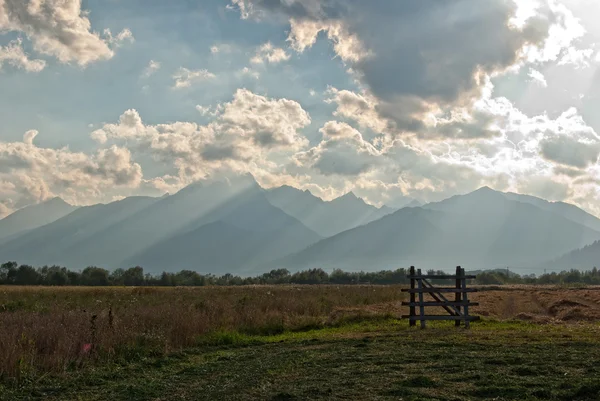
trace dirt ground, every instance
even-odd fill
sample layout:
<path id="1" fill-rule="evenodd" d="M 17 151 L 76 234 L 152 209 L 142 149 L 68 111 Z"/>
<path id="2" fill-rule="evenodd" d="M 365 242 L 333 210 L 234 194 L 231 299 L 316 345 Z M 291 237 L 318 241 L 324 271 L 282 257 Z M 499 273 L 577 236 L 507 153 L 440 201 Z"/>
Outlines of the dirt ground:
<path id="1" fill-rule="evenodd" d="M 503 319 L 509 319 L 514 318 L 542 323 L 557 322 L 600 321 L 600 287 L 578 288 L 573 289 L 552 287 L 507 287 L 506 289 L 496 290 L 489 290 L 482 287 L 479 292 L 470 295 L 471 300 L 481 304 L 472 308 L 473 315 L 488 316 Z"/>
<path id="2" fill-rule="evenodd" d="M 581 288 L 568 288 L 552 286 L 477 286 L 478 292 L 468 294 L 470 301 L 480 304 L 470 308 L 469 314 L 473 315 L 501 320 L 522 320 L 537 323 L 559 323 L 600 322 L 600 286 Z M 335 323 L 344 319 L 356 319 L 369 315 L 373 316 L 388 313 L 396 316 L 409 314 L 409 308 L 405 306 L 400 306 L 400 302 L 385 303 L 346 308 L 337 308 L 330 314 L 329 323 Z M 426 315 L 444 315 L 448 314 L 440 307 L 426 307 Z M 444 294 L 448 300 L 453 299 L 454 294 Z M 430 296 L 425 295 L 425 301 L 434 301 Z M 404 300 L 408 300 L 408 295 L 403 292 Z"/>
<path id="3" fill-rule="evenodd" d="M 538 323 L 583 322 L 600 321 L 600 287 L 570 288 L 547 286 L 519 286 L 487 287 L 478 287 L 478 292 L 468 294 L 471 302 L 479 302 L 478 306 L 471 307 L 470 314 L 494 318 L 502 320 L 515 319 L 530 321 Z M 427 314 L 447 314 L 442 308 L 427 308 Z M 408 308 L 403 306 L 402 313 L 408 314 Z M 426 295 L 425 300 L 433 300 Z"/>

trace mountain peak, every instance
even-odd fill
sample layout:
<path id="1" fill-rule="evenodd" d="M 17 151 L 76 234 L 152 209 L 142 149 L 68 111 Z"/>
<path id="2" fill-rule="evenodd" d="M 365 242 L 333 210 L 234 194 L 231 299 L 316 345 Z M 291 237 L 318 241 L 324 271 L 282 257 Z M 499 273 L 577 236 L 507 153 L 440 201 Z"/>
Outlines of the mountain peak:
<path id="1" fill-rule="evenodd" d="M 495 199 L 499 199 L 501 198 L 505 200 L 507 200 L 504 193 L 499 191 L 497 191 L 487 186 L 483 186 L 476 190 L 463 196 L 472 197 L 472 196 L 491 198 Z"/>
<path id="2" fill-rule="evenodd" d="M 333 200 L 348 201 L 359 201 L 364 203 L 364 201 L 360 198 L 355 195 L 352 191 L 351 191 Z"/>
<path id="3" fill-rule="evenodd" d="M 494 190 L 488 186 L 483 186 L 478 189 L 472 192 L 477 193 L 477 192 L 484 193 L 497 193 L 499 192 Z"/>
<path id="4" fill-rule="evenodd" d="M 65 201 L 60 197 L 55 197 L 42 202 L 42 204 L 51 205 L 61 205 L 72 206 L 72 205 Z"/>

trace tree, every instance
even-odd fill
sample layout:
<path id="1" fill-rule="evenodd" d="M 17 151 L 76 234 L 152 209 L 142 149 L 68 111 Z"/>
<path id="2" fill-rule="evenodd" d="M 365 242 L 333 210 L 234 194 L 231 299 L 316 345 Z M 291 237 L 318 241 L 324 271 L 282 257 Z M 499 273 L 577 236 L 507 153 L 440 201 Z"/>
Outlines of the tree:
<path id="1" fill-rule="evenodd" d="M 82 285 L 93 286 L 105 286 L 109 284 L 109 272 L 106 270 L 95 266 L 91 266 L 84 269 L 81 274 L 80 280 Z"/>
<path id="2" fill-rule="evenodd" d="M 128 269 L 124 271 L 122 277 L 124 285 L 129 286 L 140 286 L 144 284 L 144 272 L 142 267 L 137 266 Z"/>
<path id="3" fill-rule="evenodd" d="M 40 275 L 40 284 L 52 286 L 60 286 L 67 285 L 69 281 L 68 271 L 65 267 L 55 266 L 57 265 L 49 267 L 47 266 L 42 267 L 39 271 Z"/>
<path id="4" fill-rule="evenodd" d="M 18 265 L 17 262 L 11 262 L 7 262 L 0 265 L 0 284 L 14 284 L 14 277 L 15 277 Z"/>
<path id="5" fill-rule="evenodd" d="M 38 285 L 40 282 L 40 276 L 34 267 L 27 265 L 21 265 L 17 270 L 15 276 L 14 283 L 18 285 Z"/>

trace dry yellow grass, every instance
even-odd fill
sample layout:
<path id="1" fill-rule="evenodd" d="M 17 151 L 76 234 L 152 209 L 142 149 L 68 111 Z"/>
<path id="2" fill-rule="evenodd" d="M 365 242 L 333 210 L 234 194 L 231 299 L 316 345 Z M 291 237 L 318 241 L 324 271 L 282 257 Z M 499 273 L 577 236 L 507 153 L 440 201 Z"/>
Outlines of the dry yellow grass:
<path id="1" fill-rule="evenodd" d="M 235 331 L 250 334 L 274 334 L 289 330 L 299 330 L 335 324 L 349 316 L 384 316 L 394 312 L 395 306 L 402 296 L 398 286 L 250 286 L 246 287 L 187 287 L 183 288 L 147 287 L 126 288 L 106 287 L 0 287 L 0 378 L 15 378 L 32 373 L 59 372 L 96 362 L 127 360 L 142 355 L 166 353 L 194 345 L 203 340 L 207 334 L 223 331 Z"/>

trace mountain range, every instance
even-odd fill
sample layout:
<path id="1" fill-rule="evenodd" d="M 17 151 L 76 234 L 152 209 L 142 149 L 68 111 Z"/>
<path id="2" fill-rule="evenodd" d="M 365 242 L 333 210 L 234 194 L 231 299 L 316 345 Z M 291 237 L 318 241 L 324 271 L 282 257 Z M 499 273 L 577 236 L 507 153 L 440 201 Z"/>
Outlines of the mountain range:
<path id="1" fill-rule="evenodd" d="M 209 273 L 255 274 L 275 267 L 296 270 L 319 267 L 326 269 L 367 270 L 391 269 L 413 265 L 426 269 L 447 269 L 460 265 L 470 270 L 504 267 L 539 269 L 591 268 L 600 256 L 600 219 L 572 205 L 519 194 L 498 192 L 486 187 L 470 193 L 423 205 L 415 201 L 398 210 L 370 205 L 351 193 L 330 201 L 324 201 L 308 192 L 287 186 L 266 190 L 260 187 L 250 175 L 195 183 L 174 194 L 161 197 L 132 197 L 110 203 L 76 208 L 57 198 L 19 210 L 0 221 L 0 261 L 12 260 L 37 266 L 55 264 L 77 269 L 92 265 L 111 269 L 139 265 L 149 272 L 192 270 Z"/>
<path id="2" fill-rule="evenodd" d="M 0 243 L 25 232 L 42 226 L 57 220 L 72 212 L 77 208 L 56 197 L 39 204 L 33 205 L 16 211 L 0 221 Z"/>
<path id="3" fill-rule="evenodd" d="M 266 195 L 270 203 L 299 220 L 309 228 L 325 238 L 358 226 L 363 225 L 389 214 L 395 210 L 385 206 L 378 208 L 367 204 L 352 192 L 328 202 L 316 197 L 306 190 L 302 191 L 289 186 L 284 186 L 267 191 Z"/>

